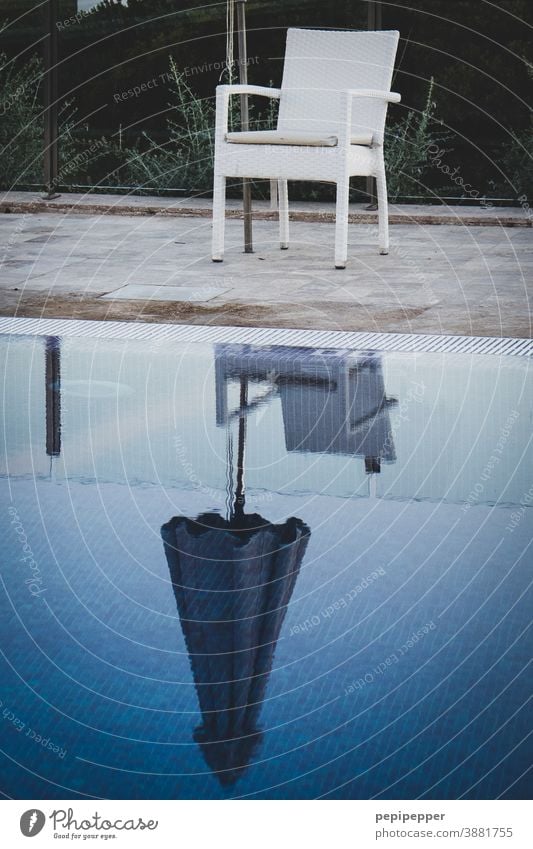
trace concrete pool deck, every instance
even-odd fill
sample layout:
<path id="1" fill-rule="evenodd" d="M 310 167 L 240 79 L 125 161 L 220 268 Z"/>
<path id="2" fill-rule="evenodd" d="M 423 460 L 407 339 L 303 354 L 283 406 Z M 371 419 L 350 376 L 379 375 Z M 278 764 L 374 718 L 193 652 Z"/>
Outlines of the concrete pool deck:
<path id="1" fill-rule="evenodd" d="M 391 249 L 388 257 L 378 255 L 375 215 L 354 205 L 349 235 L 349 263 L 345 271 L 334 271 L 332 208 L 326 205 L 294 203 L 290 251 L 279 252 L 277 227 L 267 203 L 255 204 L 254 254 L 242 254 L 242 225 L 237 202 L 233 202 L 227 225 L 227 251 L 224 264 L 212 264 L 209 254 L 210 233 L 209 202 L 202 199 L 171 199 L 63 194 L 57 201 L 45 202 L 35 193 L 11 192 L 0 198 L 0 219 L 0 315 L 155 321 L 184 323 L 499 336 L 530 337 L 533 270 L 533 234 L 531 218 L 521 209 L 483 209 L 468 207 L 391 206 Z"/>

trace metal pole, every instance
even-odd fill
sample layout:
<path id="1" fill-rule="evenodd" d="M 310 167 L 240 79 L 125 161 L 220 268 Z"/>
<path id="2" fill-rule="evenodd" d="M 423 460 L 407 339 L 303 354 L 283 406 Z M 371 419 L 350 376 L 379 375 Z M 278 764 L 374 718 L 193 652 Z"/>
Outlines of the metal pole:
<path id="1" fill-rule="evenodd" d="M 382 28 L 382 5 L 380 0 L 368 0 L 368 9 L 367 30 L 378 30 Z M 376 182 L 374 177 L 367 177 L 366 182 L 366 190 L 369 200 L 368 210 L 377 210 L 377 197 Z"/>
<path id="2" fill-rule="evenodd" d="M 247 64 L 246 24 L 245 17 L 245 0 L 236 0 L 239 65 L 239 80 L 241 84 L 248 84 Z M 245 178 L 243 184 L 244 241 L 246 253 L 253 253 L 252 227 L 252 209 L 251 182 Z M 248 95 L 241 95 L 240 99 L 241 115 L 241 130 L 246 132 L 249 128 Z"/>
<path id="3" fill-rule="evenodd" d="M 48 0 L 46 7 L 46 36 L 44 42 L 44 183 L 46 194 L 43 199 L 52 199 L 59 196 L 55 191 L 58 180 L 58 149 L 57 145 L 58 127 L 58 110 L 57 105 L 58 97 L 57 74 L 58 51 L 57 46 L 57 0 Z"/>

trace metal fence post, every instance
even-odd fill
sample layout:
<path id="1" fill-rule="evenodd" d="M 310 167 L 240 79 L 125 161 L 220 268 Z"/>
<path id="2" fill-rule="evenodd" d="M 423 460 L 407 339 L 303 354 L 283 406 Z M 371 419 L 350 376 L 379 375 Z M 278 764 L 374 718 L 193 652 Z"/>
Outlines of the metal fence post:
<path id="1" fill-rule="evenodd" d="M 44 186 L 46 193 L 43 199 L 52 199 L 59 196 L 56 191 L 58 180 L 58 88 L 57 67 L 58 57 L 57 40 L 58 36 L 57 23 L 57 0 L 48 0 L 46 7 L 46 34 L 44 42 Z"/>

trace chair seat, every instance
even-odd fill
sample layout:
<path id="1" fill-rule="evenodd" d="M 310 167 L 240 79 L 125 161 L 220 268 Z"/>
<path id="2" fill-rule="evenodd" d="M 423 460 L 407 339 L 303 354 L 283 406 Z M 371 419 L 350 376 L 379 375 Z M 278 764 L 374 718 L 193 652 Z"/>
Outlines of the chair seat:
<path id="1" fill-rule="evenodd" d="M 231 132 L 225 133 L 225 139 L 228 143 L 237 144 L 282 145 L 324 147 L 333 147 L 338 145 L 338 139 L 336 135 L 326 135 L 303 132 L 288 132 L 273 130 L 267 131 Z M 351 136 L 351 144 L 370 147 L 372 143 L 372 134 Z"/>

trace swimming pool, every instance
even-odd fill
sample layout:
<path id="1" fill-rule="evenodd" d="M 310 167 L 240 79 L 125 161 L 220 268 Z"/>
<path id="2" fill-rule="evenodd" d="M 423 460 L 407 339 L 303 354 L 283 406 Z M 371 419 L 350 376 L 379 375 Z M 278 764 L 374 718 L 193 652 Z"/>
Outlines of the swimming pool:
<path id="1" fill-rule="evenodd" d="M 233 340 L 227 332 L 217 341 L 192 341 L 146 332 L 144 339 L 44 333 L 1 336 L 3 400 L 2 433 L 2 790 L 13 798 L 525 798 L 531 760 L 528 664 L 531 656 L 532 371 L 530 357 L 497 354 L 380 350 L 365 346 Z"/>

